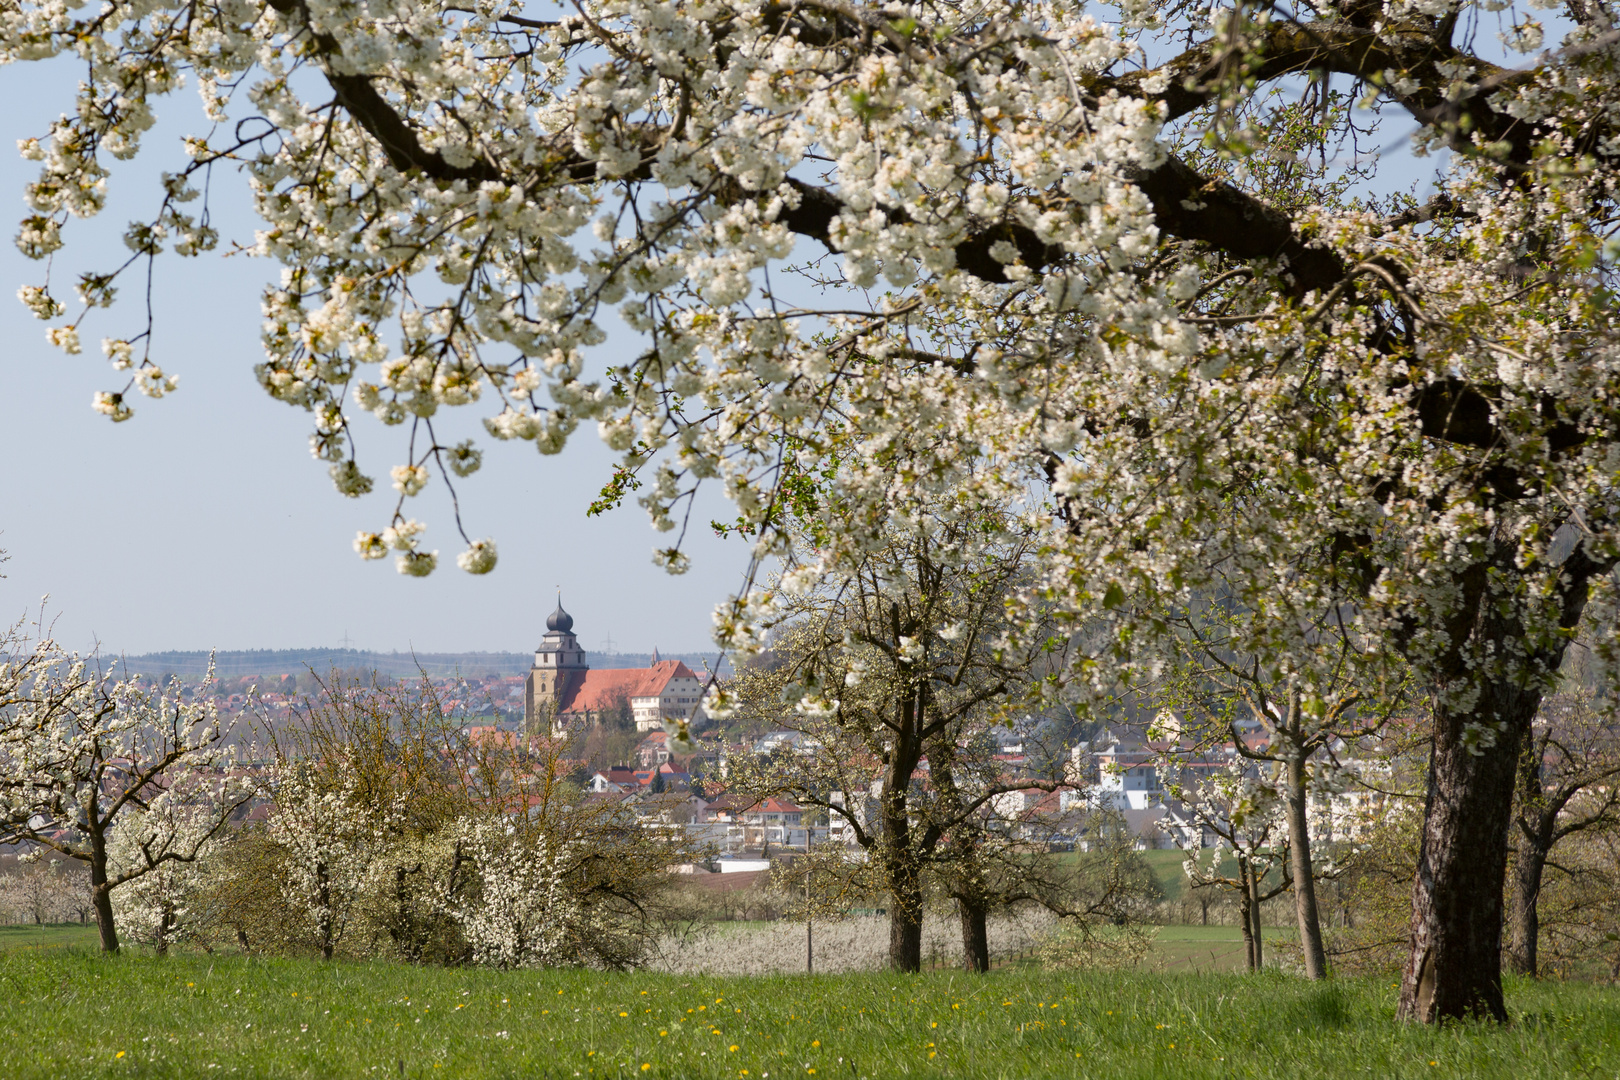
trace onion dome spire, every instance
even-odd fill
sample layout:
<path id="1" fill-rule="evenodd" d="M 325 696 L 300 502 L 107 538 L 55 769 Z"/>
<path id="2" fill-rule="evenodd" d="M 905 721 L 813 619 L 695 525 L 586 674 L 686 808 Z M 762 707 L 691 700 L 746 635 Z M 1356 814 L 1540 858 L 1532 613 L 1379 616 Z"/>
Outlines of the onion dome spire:
<path id="1" fill-rule="evenodd" d="M 562 608 L 559 589 L 556 610 L 546 619 L 546 626 L 549 631 L 568 633 L 572 631 L 573 623 L 573 618 Z"/>

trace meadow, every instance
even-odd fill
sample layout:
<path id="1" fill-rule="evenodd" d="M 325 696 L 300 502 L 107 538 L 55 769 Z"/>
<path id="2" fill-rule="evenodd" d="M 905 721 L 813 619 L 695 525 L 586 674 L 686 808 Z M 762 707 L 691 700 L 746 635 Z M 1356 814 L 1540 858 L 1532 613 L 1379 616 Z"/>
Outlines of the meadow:
<path id="1" fill-rule="evenodd" d="M 1386 980 L 1340 980 L 1318 987 L 1284 974 L 1066 973 L 1010 967 L 979 978 L 956 972 L 719 978 L 579 971 L 506 971 L 180 954 L 164 960 L 132 954 L 109 959 L 76 947 L 0 952 L 0 1074 L 7 1078 L 154 1077 L 689 1077 L 766 1080 L 772 1077 L 1177 1077 L 1594 1077 L 1620 1073 L 1620 996 L 1590 984 L 1512 982 L 1510 1027 L 1411 1028 L 1393 1023 L 1395 988 Z"/>

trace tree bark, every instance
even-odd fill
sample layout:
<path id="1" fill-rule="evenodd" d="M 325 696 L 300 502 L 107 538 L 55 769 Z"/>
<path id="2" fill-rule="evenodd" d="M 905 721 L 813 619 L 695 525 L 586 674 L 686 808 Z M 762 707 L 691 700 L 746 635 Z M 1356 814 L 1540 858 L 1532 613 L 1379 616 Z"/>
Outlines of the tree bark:
<path id="1" fill-rule="evenodd" d="M 1533 730 L 1527 730 L 1518 770 L 1518 846 L 1513 870 L 1511 920 L 1508 962 L 1510 969 L 1518 974 L 1533 977 L 1538 974 L 1539 894 L 1547 860 L 1553 847 L 1558 814 L 1557 807 L 1549 806 L 1544 791 L 1541 756 L 1545 748 L 1537 743 Z"/>
<path id="2" fill-rule="evenodd" d="M 921 886 L 914 868 L 903 865 L 892 872 L 895 877 L 891 882 L 890 931 L 889 960 L 892 969 L 905 973 L 918 973 L 921 969 L 922 903 Z"/>
<path id="3" fill-rule="evenodd" d="M 1526 843 L 1519 850 L 1514 868 L 1512 922 L 1508 958 L 1509 968 L 1517 974 L 1532 977 L 1538 976 L 1539 894 L 1545 863 L 1545 851 L 1532 843 Z"/>
<path id="4" fill-rule="evenodd" d="M 114 918 L 107 872 L 107 855 L 104 841 L 99 837 L 93 837 L 91 846 L 90 871 L 92 905 L 95 911 L 102 952 L 115 954 L 119 952 L 119 945 Z"/>
<path id="5" fill-rule="evenodd" d="M 1249 875 L 1249 895 L 1248 914 L 1251 924 L 1250 940 L 1252 944 L 1252 964 L 1251 971 L 1257 972 L 1263 970 L 1264 961 L 1263 948 L 1263 925 L 1261 919 L 1261 905 L 1259 897 L 1260 882 L 1251 865 Z"/>
<path id="6" fill-rule="evenodd" d="M 1492 582 L 1519 578 L 1515 544 L 1498 542 L 1488 561 L 1478 562 L 1455 578 L 1464 598 L 1449 626 L 1453 652 L 1424 674 L 1445 692 L 1434 704 L 1430 765 L 1418 867 L 1414 883 L 1410 947 L 1401 982 L 1398 1019 L 1430 1023 L 1450 1018 L 1479 1017 L 1507 1021 L 1501 978 L 1501 955 L 1508 835 L 1520 754 L 1548 681 L 1554 678 L 1589 596 L 1589 582 L 1612 564 L 1592 559 L 1578 544 L 1561 565 L 1556 589 L 1539 616 L 1552 619 L 1566 633 L 1536 640 L 1526 628 L 1517 602 L 1497 595 Z M 1521 644 L 1524 654 L 1496 668 L 1484 668 L 1473 652 L 1479 642 Z M 1469 700 L 1467 710 L 1449 708 L 1447 698 Z"/>
<path id="7" fill-rule="evenodd" d="M 1252 918 L 1253 892 L 1249 865 L 1246 860 L 1239 859 L 1239 875 L 1244 887 L 1240 890 L 1239 911 L 1239 919 L 1245 947 L 1246 967 L 1251 974 L 1259 969 L 1257 950 L 1257 944 L 1254 933 L 1254 923 Z"/>
<path id="8" fill-rule="evenodd" d="M 1507 1021 L 1501 981 L 1501 946 L 1508 832 L 1519 751 L 1523 735 L 1540 704 L 1540 689 L 1492 683 L 1482 687 L 1476 709 L 1458 714 L 1437 705 L 1418 868 L 1414 884 L 1410 951 L 1403 973 L 1398 1017 L 1429 1024 L 1448 1018 L 1476 1017 Z M 1471 721 L 1500 723 L 1493 745 L 1470 748 L 1464 737 Z"/>
<path id="9" fill-rule="evenodd" d="M 957 901 L 962 932 L 965 970 L 971 973 L 987 973 L 990 969 L 990 957 L 987 932 L 987 905 L 958 897 Z"/>
<path id="10" fill-rule="evenodd" d="M 897 700 L 893 742 L 889 749 L 880 802 L 881 834 L 878 843 L 885 865 L 891 894 L 889 963 L 894 970 L 913 974 L 921 970 L 922 890 L 916 838 L 912 830 L 908 797 L 913 775 L 921 757 L 922 702 L 919 691 L 913 690 Z M 896 621 L 895 638 L 899 636 L 897 609 L 891 609 L 891 618 Z"/>
<path id="11" fill-rule="evenodd" d="M 1306 974 L 1309 979 L 1320 980 L 1327 977 L 1327 965 L 1314 883 L 1312 857 L 1310 848 L 1305 765 L 1303 754 L 1297 753 L 1287 761 L 1287 822 L 1290 839 L 1290 854 L 1295 907 Z"/>

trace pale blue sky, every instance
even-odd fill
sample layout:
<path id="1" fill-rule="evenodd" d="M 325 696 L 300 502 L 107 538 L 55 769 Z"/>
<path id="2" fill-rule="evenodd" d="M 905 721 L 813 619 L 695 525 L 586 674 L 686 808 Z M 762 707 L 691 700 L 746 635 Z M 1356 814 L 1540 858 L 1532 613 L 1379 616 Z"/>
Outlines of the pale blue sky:
<path id="1" fill-rule="evenodd" d="M 22 258 L 11 242 L 35 166 L 16 157 L 15 139 L 46 134 L 50 120 L 71 103 L 77 72 L 57 61 L 0 68 L 0 224 L 0 332 L 9 345 L 0 356 L 0 545 L 11 557 L 0 569 L 0 619 L 15 620 L 49 592 L 60 640 L 82 650 L 98 639 L 105 651 L 332 646 L 347 633 L 359 649 L 523 651 L 537 645 L 558 584 L 586 647 L 600 649 L 609 634 L 620 651 L 706 649 L 713 605 L 739 588 L 747 545 L 713 540 L 705 527 L 688 534 L 694 567 L 676 579 L 650 564 L 657 535 L 634 502 L 606 517 L 586 518 L 584 510 L 609 474 L 612 456 L 586 427 L 559 457 L 484 438 L 485 468 L 459 486 L 469 535 L 496 537 L 502 559 L 495 573 L 476 579 L 453 566 L 461 545 L 440 487 L 414 500 L 442 564 L 430 579 L 406 579 L 387 562 L 362 563 L 349 546 L 357 529 L 386 526 L 394 499 L 386 471 L 400 454 L 397 434 L 367 421 L 361 459 L 382 490 L 358 501 L 339 497 L 307 449 L 308 415 L 266 397 L 251 374 L 259 359 L 259 289 L 279 268 L 270 262 L 210 255 L 162 260 L 154 295 L 157 323 L 154 359 L 182 377 L 179 392 L 160 401 L 135 400 L 136 417 L 116 426 L 90 409 L 93 392 L 120 385 L 98 348 L 101 339 L 140 331 L 139 278 L 126 279 L 112 311 L 94 313 L 83 329 L 84 353 L 69 358 L 45 342 L 45 328 L 14 299 L 17 287 L 42 280 L 43 266 Z M 110 268 L 127 253 L 119 239 L 129 218 L 156 206 L 157 172 L 178 165 L 178 136 L 203 129 L 190 89 L 167 102 L 140 158 L 116 166 L 107 210 L 96 220 L 72 222 L 53 275 L 53 293 L 68 301 L 78 271 Z M 250 239 L 255 222 L 239 177 L 215 174 L 214 218 L 225 239 Z M 620 337 L 601 349 L 610 357 L 635 343 Z M 485 410 L 463 409 L 469 435 Z M 724 516 L 718 497 L 707 508 Z"/>

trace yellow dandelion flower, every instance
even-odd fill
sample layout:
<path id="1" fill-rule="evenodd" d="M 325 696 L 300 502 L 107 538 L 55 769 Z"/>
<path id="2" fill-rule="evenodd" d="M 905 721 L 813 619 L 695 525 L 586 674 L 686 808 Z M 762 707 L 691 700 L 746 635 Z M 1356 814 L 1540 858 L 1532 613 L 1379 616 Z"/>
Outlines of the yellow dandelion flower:
<path id="1" fill-rule="evenodd" d="M 819 1048 L 821 1044 L 819 1040 L 812 1040 L 812 1048 Z"/>
<path id="2" fill-rule="evenodd" d="M 124 1057 L 127 1051 L 119 1050 L 115 1055 L 115 1059 L 120 1059 Z"/>
<path id="3" fill-rule="evenodd" d="M 728 1049 L 729 1052 L 735 1052 L 739 1050 L 739 1046 L 736 1044 L 731 1044 Z"/>
<path id="4" fill-rule="evenodd" d="M 650 1063 L 643 1063 L 641 1066 L 641 1072 L 649 1071 L 651 1067 Z"/>

